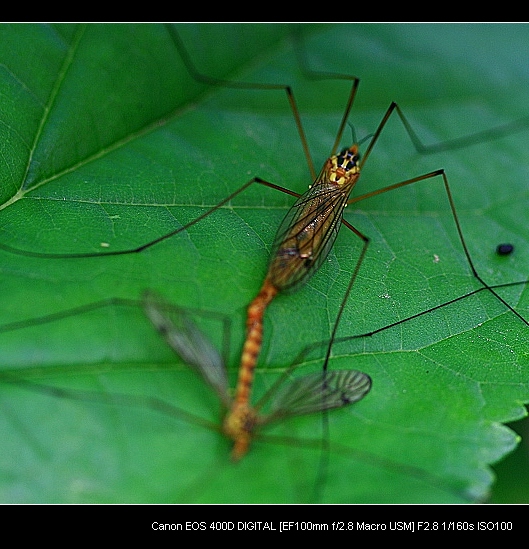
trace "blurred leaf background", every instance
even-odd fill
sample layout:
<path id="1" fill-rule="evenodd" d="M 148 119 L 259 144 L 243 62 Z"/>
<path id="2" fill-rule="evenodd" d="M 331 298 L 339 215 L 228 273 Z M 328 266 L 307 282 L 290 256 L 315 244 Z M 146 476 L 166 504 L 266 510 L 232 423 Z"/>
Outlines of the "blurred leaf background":
<path id="1" fill-rule="evenodd" d="M 175 304 L 224 313 L 232 320 L 229 368 L 234 373 L 242 340 L 244 308 L 259 289 L 276 227 L 292 202 L 289 196 L 256 186 L 187 231 L 138 254 L 104 257 L 104 252 L 134 248 L 191 221 L 255 175 L 302 193 L 309 182 L 307 166 L 284 91 L 230 89 L 192 80 L 167 29 L 161 25 L 4 25 L 0 26 L 2 151 L 1 276 L 4 298 L 0 334 L 2 341 L 2 453 L 0 500 L 7 502 L 442 502 L 487 500 L 494 478 L 488 466 L 516 448 L 516 435 L 501 424 L 523 417 L 528 396 L 527 326 L 485 291 L 368 339 L 350 340 L 334 347 L 331 368 L 356 368 L 371 374 L 375 386 L 364 402 L 329 415 L 330 461 L 321 476 L 318 449 L 257 443 L 240 465 L 228 463 L 229 446 L 218 434 L 149 409 L 149 395 L 216 422 L 218 404 L 206 388 L 166 349 L 138 309 L 114 305 L 42 323 L 23 321 L 114 297 L 136 299 L 145 288 L 155 288 Z M 506 124 L 526 115 L 528 38 L 524 25 L 309 25 L 301 28 L 305 58 L 311 69 L 357 75 L 362 81 L 350 120 L 359 138 L 374 132 L 390 101 L 397 100 L 426 144 L 440 142 Z M 459 241 L 441 181 L 430 180 L 353 205 L 347 219 L 373 239 L 338 334 L 348 336 L 376 329 L 477 289 Z M 417 155 L 397 118 L 389 122 L 360 179 L 358 195 L 439 168 L 446 169 L 467 244 L 477 270 L 490 285 L 527 279 L 529 261 L 526 223 L 528 130 L 499 135 L 468 147 L 426 156 Z M 179 25 L 178 31 L 199 71 L 219 79 L 292 84 L 317 168 L 329 154 L 350 88 L 349 81 L 307 79 L 298 65 L 291 27 L 278 25 Z M 269 310 L 255 393 L 261 393 L 307 344 L 328 340 L 336 313 L 360 250 L 357 238 L 344 228 L 328 261 L 310 283 L 298 293 L 279 297 Z M 505 461 L 492 501 L 527 501 L 526 473 L 508 469 Z M 313 416 L 278 425 L 280 435 L 321 440 L 322 418 Z M 89 398 L 63 398 L 46 390 L 10 383 L 16 378 L 104 397 L 106 405 Z M 529 317 L 525 286 L 504 289 L 501 294 L 523 317 Z M 34 257 L 30 253 L 96 253 L 102 257 L 67 259 Z M 218 322 L 200 319 L 200 326 L 220 347 L 222 334 Z M 321 349 L 302 362 L 301 372 L 321 368 Z M 117 393 L 145 397 L 144 407 L 115 402 Z M 512 242 L 517 248 L 511 257 L 498 257 L 493 250 L 499 242 Z M 527 467 L 527 446 L 519 445 L 520 465 Z M 30 254 L 12 254 L 6 245 Z M 515 494 L 507 485 L 516 477 Z"/>

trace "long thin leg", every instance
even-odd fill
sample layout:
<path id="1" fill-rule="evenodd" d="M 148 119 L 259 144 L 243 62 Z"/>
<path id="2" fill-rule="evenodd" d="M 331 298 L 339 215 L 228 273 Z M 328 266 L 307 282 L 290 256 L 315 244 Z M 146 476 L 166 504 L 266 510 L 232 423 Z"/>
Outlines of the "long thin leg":
<path id="1" fill-rule="evenodd" d="M 444 185 L 458 234 L 465 256 L 474 276 L 483 287 L 489 291 L 504 305 L 523 322 L 529 326 L 529 322 L 515 310 L 490 286 L 485 282 L 476 270 L 464 238 L 455 206 L 447 177 L 444 170 L 441 169 L 404 181 L 352 199 L 349 202 L 349 204 L 361 201 L 367 198 L 424 180 L 433 178 L 438 176 L 442 177 Z"/>
<path id="2" fill-rule="evenodd" d="M 417 151 L 422 154 L 435 154 L 441 152 L 465 148 L 473 145 L 498 139 L 525 130 L 529 129 L 529 116 L 524 116 L 510 122 L 503 124 L 467 135 L 431 144 L 425 144 L 419 137 L 409 122 L 400 108 L 396 105 L 400 117 Z M 305 51 L 302 45 L 302 34 L 297 26 L 293 26 L 293 36 L 296 46 L 295 50 L 299 65 L 307 78 L 315 80 L 352 80 L 357 77 L 343 73 L 339 73 L 327 71 L 316 71 L 310 67 L 305 55 Z"/>
<path id="3" fill-rule="evenodd" d="M 174 25 L 166 24 L 165 26 L 188 72 L 196 81 L 236 89 L 256 89 L 285 92 L 296 126 L 310 173 L 313 182 L 316 178 L 316 172 L 299 112 L 292 88 L 285 84 L 276 84 L 239 82 L 216 78 L 203 74 L 197 70 L 189 54 Z M 140 253 L 186 230 L 229 202 L 236 196 L 244 191 L 254 182 L 261 183 L 296 197 L 300 195 L 281 187 L 267 182 L 258 177 L 254 177 L 211 209 L 205 212 L 186 225 L 139 246 L 123 250 L 113 250 L 89 253 L 56 253 L 36 252 L 28 250 L 21 250 L 0 242 L 0 249 L 13 254 L 43 259 L 74 259 L 117 256 Z M 339 128 L 332 149 L 331 155 L 335 153 L 344 132 L 360 81 L 357 77 L 349 75 L 335 75 L 339 79 L 346 79 L 352 82 L 351 90 L 346 108 L 343 113 Z M 312 71 L 306 71 L 314 78 L 331 78 L 331 74 L 316 73 Z"/>
<path id="4" fill-rule="evenodd" d="M 200 73 L 195 66 L 189 54 L 174 25 L 166 24 L 166 28 L 186 67 L 190 75 L 197 81 L 212 85 L 220 85 L 224 87 L 238 89 L 284 90 L 285 91 L 297 128 L 312 178 L 315 179 L 316 173 L 299 113 L 292 89 L 289 85 L 280 84 L 253 83 L 232 81 L 216 78 Z"/>
<path id="5" fill-rule="evenodd" d="M 101 257 L 118 256 L 139 253 L 160 243 L 188 229 L 206 218 L 221 208 L 247 189 L 254 183 L 260 184 L 285 193 L 298 198 L 299 194 L 275 184 L 264 180 L 258 177 L 254 177 L 213 207 L 206 211 L 190 222 L 181 227 L 137 247 L 125 250 L 109 251 L 101 253 L 55 253 L 37 252 L 25 250 L 19 250 L 1 242 L 0 249 L 14 254 L 43 259 L 77 259 Z"/>
<path id="6" fill-rule="evenodd" d="M 347 204 L 353 204 L 374 196 L 381 194 L 424 180 L 433 178 L 437 176 L 441 176 L 443 180 L 444 186 L 460 242 L 466 258 L 473 275 L 483 287 L 488 288 L 491 293 L 512 312 L 526 324 L 529 322 L 518 313 L 496 292 L 486 283 L 476 270 L 464 237 L 448 180 L 444 170 L 440 169 L 435 171 L 400 182 L 350 199 Z M 392 113 L 396 111 L 398 115 L 418 152 L 425 153 L 427 149 L 418 138 L 416 134 L 404 115 L 397 103 L 392 102 L 383 117 L 364 155 L 361 160 L 361 168 L 365 164 Z"/>
<path id="7" fill-rule="evenodd" d="M 403 181 L 351 199 L 349 200 L 348 204 L 352 204 L 371 197 L 422 181 L 431 179 L 441 176 L 456 228 L 464 253 L 473 275 L 482 286 L 482 290 L 487 290 L 518 318 L 529 327 L 529 321 L 519 313 L 504 299 L 495 291 L 495 287 L 487 284 L 478 273 L 474 265 L 465 241 L 455 206 L 447 177 L 444 170 L 440 169 L 432 172 Z M 340 305 L 333 327 L 327 349 L 324 364 L 324 369 L 326 369 L 341 318 L 361 266 L 366 254 L 369 241 L 369 239 L 344 219 L 343 223 L 358 236 L 362 239 L 364 243 L 358 259 Z M 473 294 L 474 292 L 450 301 L 446 304 L 452 303 L 458 300 Z M 378 129 L 372 142 L 380 135 Z M 438 307 L 433 307 L 427 311 L 437 310 Z M 388 115 L 382 120 L 384 125 Z M 500 285 L 503 287 L 509 285 Z"/>

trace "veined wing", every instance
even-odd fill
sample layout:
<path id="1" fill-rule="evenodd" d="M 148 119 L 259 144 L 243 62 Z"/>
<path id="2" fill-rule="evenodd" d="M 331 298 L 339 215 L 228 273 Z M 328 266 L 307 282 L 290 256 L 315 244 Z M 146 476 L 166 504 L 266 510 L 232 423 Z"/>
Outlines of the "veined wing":
<path id="1" fill-rule="evenodd" d="M 320 372 L 294 378 L 279 389 L 271 404 L 269 413 L 265 415 L 260 423 L 266 423 L 298 415 L 308 414 L 331 409 L 339 408 L 361 400 L 369 391 L 371 387 L 371 378 L 365 373 L 354 370 L 336 370 L 326 373 Z"/>
<path id="2" fill-rule="evenodd" d="M 269 275 L 273 284 L 282 291 L 290 290 L 307 281 L 318 269 L 329 253 L 337 236 L 348 196 L 332 185 L 323 183 L 316 183 L 296 201 L 283 220 L 277 232 L 271 254 L 271 261 L 269 269 Z"/>
<path id="3" fill-rule="evenodd" d="M 230 399 L 228 395 L 228 384 L 226 368 L 218 351 L 191 320 L 184 310 L 165 303 L 160 296 L 148 291 L 143 296 L 144 311 L 156 329 L 163 337 L 168 344 L 182 359 L 186 364 L 199 373 L 204 379 L 215 391 L 225 406 L 229 407 Z"/>

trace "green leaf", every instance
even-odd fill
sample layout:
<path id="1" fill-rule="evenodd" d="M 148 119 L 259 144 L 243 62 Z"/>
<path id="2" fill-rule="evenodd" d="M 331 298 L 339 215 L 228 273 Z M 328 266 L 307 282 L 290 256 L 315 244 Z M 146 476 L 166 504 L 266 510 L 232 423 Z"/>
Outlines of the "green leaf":
<path id="1" fill-rule="evenodd" d="M 71 314 L 50 315 L 109 298 L 138 299 L 145 289 L 153 289 L 177 305 L 221 313 L 232 321 L 228 364 L 233 384 L 244 334 L 244 309 L 260 288 L 275 231 L 293 198 L 257 184 L 187 230 L 138 253 L 104 257 L 105 252 L 132 249 L 189 223 L 255 176 L 302 193 L 311 180 L 286 94 L 282 90 L 235 89 L 198 82 L 191 77 L 166 28 L 158 25 L 0 25 L 1 243 L 2 317 L 0 327 L 2 385 L 0 501 L 9 502 L 458 502 L 486 499 L 494 479 L 489 466 L 514 448 L 518 437 L 502 424 L 523 416 L 528 399 L 528 326 L 486 290 L 373 336 L 343 341 L 333 347 L 329 368 L 359 370 L 372 376 L 373 389 L 361 402 L 327 414 L 294 418 L 277 425 L 269 434 L 298 442 L 256 440 L 248 455 L 236 465 L 229 460 L 229 444 L 222 436 L 175 410 L 153 410 L 153 397 L 218 425 L 219 404 L 213 392 L 171 352 L 137 307 L 116 303 Z M 361 82 L 350 120 L 359 139 L 373 133 L 392 99 L 398 102 L 421 139 L 432 144 L 496 127 L 525 116 L 527 31 L 516 25 L 347 25 L 303 27 L 303 50 L 312 69 L 360 76 Z M 345 217 L 372 240 L 337 332 L 340 338 L 375 330 L 479 288 L 463 252 L 440 176 L 355 203 Z M 469 251 L 478 272 L 489 285 L 526 280 L 529 261 L 527 229 L 526 129 L 433 155 L 418 155 L 396 115 L 392 117 L 364 168 L 357 195 L 444 167 Z M 198 69 L 206 75 L 231 80 L 292 85 L 317 170 L 329 153 L 351 88 L 348 80 L 308 80 L 299 67 L 288 26 L 182 25 L 178 31 Z M 328 260 L 310 282 L 295 294 L 278 296 L 266 312 L 264 344 L 256 375 L 255 394 L 260 396 L 308 344 L 327 341 L 361 248 L 359 239 L 344 226 Z M 501 295 L 522 317 L 529 317 L 526 286 L 501 289 Z M 216 318 L 200 315 L 199 326 L 220 350 L 223 330 Z M 321 369 L 324 346 L 306 356 L 295 375 Z M 496 256 L 495 247 L 504 241 L 516 245 L 512 256 Z M 326 467 L 319 444 L 327 431 L 330 439 Z M 101 257 L 58 259 L 63 253 L 98 253 Z M 30 253 L 9 253 L 7 246 Z"/>

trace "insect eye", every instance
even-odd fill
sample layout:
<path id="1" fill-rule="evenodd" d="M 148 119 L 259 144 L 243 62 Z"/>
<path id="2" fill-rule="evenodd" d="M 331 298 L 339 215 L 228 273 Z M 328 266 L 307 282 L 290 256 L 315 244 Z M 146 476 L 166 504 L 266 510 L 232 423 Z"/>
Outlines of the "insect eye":
<path id="1" fill-rule="evenodd" d="M 348 149 L 343 149 L 340 153 L 338 157 L 338 164 L 348 171 L 352 170 L 357 164 L 359 158 L 359 154 L 354 154 Z"/>

